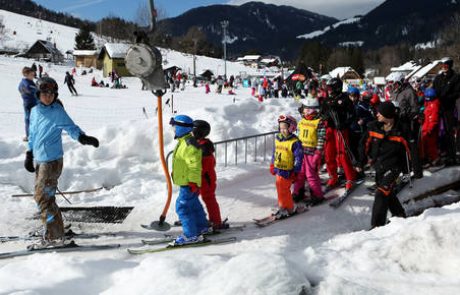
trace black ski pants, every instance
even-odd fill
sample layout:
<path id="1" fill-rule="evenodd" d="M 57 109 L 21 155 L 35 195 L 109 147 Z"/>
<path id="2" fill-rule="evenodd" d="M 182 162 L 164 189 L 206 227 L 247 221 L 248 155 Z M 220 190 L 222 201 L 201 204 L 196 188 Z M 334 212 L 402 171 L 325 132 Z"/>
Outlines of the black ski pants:
<path id="1" fill-rule="evenodd" d="M 378 171 L 376 175 L 377 191 L 376 189 L 375 198 L 372 210 L 371 224 L 372 228 L 380 226 L 384 226 L 386 223 L 388 209 L 393 216 L 402 217 L 406 217 L 405 211 L 396 195 L 394 191 L 395 183 L 398 178 L 401 171 L 397 169 L 382 172 Z"/>
<path id="2" fill-rule="evenodd" d="M 401 122 L 404 137 L 409 144 L 411 163 L 415 178 L 423 178 L 423 171 L 422 164 L 420 159 L 419 150 L 419 142 L 421 135 L 421 130 L 420 125 L 417 121 L 408 119 L 406 120 L 402 119 Z"/>

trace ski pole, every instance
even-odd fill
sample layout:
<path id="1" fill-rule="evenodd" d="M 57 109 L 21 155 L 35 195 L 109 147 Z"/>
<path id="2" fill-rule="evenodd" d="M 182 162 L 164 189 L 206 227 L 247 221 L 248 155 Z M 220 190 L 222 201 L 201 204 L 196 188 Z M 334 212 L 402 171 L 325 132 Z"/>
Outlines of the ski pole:
<path id="1" fill-rule="evenodd" d="M 337 131 L 342 140 L 344 147 L 353 165 L 354 165 L 357 163 L 356 159 L 353 154 L 351 150 L 346 142 L 344 137 L 342 133 L 338 128 Z M 336 127 L 337 127 L 338 123 L 338 119 L 337 115 L 334 111 L 330 111 L 331 115 L 332 118 Z"/>
<path id="2" fill-rule="evenodd" d="M 57 190 L 61 195 L 68 203 L 72 205 L 72 204 L 68 199 L 68 197 L 67 199 L 63 192 L 59 190 L 60 189 L 56 187 Z"/>
<path id="3" fill-rule="evenodd" d="M 412 182 L 410 173 L 410 169 L 409 156 L 407 150 L 406 153 L 406 158 L 407 168 L 409 176 L 409 188 L 412 188 Z"/>

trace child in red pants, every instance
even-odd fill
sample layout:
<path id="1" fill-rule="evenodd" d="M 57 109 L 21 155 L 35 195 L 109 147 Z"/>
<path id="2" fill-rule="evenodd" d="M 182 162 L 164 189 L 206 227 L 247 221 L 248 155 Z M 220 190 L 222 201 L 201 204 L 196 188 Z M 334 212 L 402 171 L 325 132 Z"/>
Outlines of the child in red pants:
<path id="1" fill-rule="evenodd" d="M 211 127 L 209 123 L 203 120 L 195 120 L 193 123 L 193 135 L 197 142 L 197 147 L 202 150 L 202 184 L 200 191 L 203 200 L 207 208 L 208 216 L 214 230 L 222 229 L 228 227 L 228 224 L 223 224 L 221 219 L 220 208 L 217 202 L 215 193 L 216 189 L 216 173 L 215 169 L 216 161 L 214 155 L 214 146 L 211 140 L 205 137 L 209 135 Z"/>
<path id="2" fill-rule="evenodd" d="M 279 132 L 276 136 L 275 143 L 275 147 L 270 167 L 270 171 L 272 175 L 276 175 L 276 185 L 278 196 L 278 201 L 279 209 L 275 216 L 277 218 L 283 218 L 295 213 L 295 207 L 291 192 L 291 187 L 301 169 L 303 158 L 303 151 L 302 144 L 294 133 L 297 127 L 297 121 L 291 116 L 282 115 L 278 117 L 279 128 Z"/>
<path id="3" fill-rule="evenodd" d="M 436 92 L 434 88 L 427 88 L 424 93 L 425 98 L 424 121 L 422 127 L 422 136 L 421 138 L 423 146 L 423 154 L 422 156 L 425 162 L 427 162 L 424 168 L 428 168 L 431 166 L 436 166 L 440 164 L 440 158 L 438 148 L 439 117 L 440 107 L 440 101 L 436 96 Z"/>

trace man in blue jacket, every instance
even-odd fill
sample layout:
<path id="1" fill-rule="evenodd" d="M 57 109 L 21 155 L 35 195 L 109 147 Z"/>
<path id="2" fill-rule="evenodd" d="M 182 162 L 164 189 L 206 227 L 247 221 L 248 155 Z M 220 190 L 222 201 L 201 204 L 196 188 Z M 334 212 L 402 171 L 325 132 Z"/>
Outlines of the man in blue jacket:
<path id="1" fill-rule="evenodd" d="M 30 114 L 31 110 L 37 103 L 36 91 L 37 91 L 36 85 L 34 82 L 35 73 L 32 68 L 28 67 L 23 67 L 22 73 L 24 77 L 19 84 L 18 89 L 20 93 L 23 100 L 24 113 L 25 117 L 25 130 L 26 136 L 23 140 L 28 142 L 29 130 Z"/>
<path id="2" fill-rule="evenodd" d="M 28 143 L 29 149 L 26 154 L 26 157 L 24 165 L 27 171 L 36 173 L 35 182 L 35 190 L 34 197 L 40 211 L 45 230 L 41 246 L 45 247 L 58 245 L 62 245 L 64 241 L 64 229 L 63 222 L 60 210 L 55 201 L 55 194 L 57 189 L 58 179 L 62 171 L 63 161 L 62 130 L 65 130 L 74 140 L 78 140 L 82 144 L 98 147 L 99 143 L 97 139 L 87 135 L 73 122 L 64 109 L 60 100 L 58 100 L 58 85 L 54 79 L 47 77 L 39 80 L 37 95 L 39 98 L 39 102 L 31 111 Z"/>

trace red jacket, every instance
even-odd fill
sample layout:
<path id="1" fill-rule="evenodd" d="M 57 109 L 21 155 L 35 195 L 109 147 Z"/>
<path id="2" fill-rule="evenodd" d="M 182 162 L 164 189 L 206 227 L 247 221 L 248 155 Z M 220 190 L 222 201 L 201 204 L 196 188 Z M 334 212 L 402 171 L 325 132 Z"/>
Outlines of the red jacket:
<path id="1" fill-rule="evenodd" d="M 202 185 L 206 185 L 213 186 L 216 182 L 216 173 L 215 169 L 216 161 L 214 155 L 214 145 L 211 140 L 206 138 L 201 139 L 197 140 L 199 147 L 202 151 Z M 203 181 L 205 181 L 208 183 L 203 184 Z"/>
<path id="2" fill-rule="evenodd" d="M 424 106 L 425 106 L 424 115 L 424 121 L 422 127 L 422 133 L 424 134 L 428 134 L 434 131 L 439 125 L 439 121 L 440 103 L 439 99 L 436 98 L 430 101 L 425 101 Z"/>

